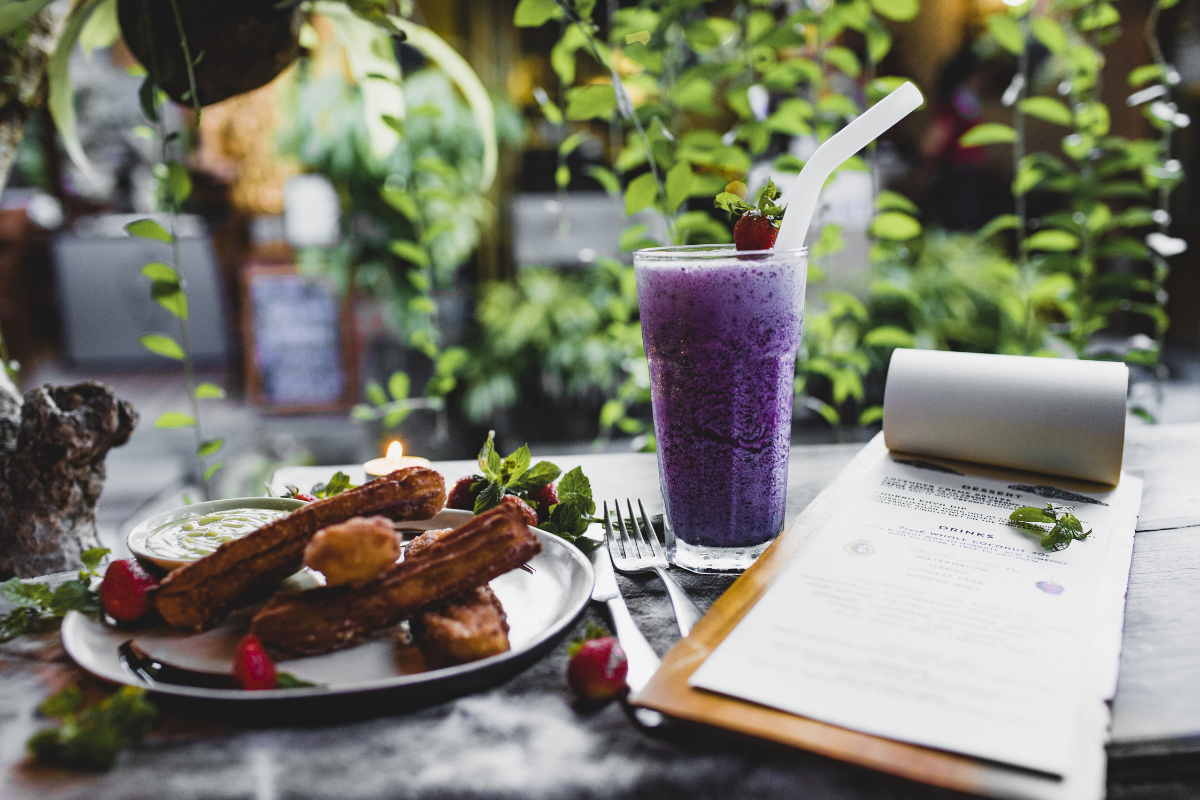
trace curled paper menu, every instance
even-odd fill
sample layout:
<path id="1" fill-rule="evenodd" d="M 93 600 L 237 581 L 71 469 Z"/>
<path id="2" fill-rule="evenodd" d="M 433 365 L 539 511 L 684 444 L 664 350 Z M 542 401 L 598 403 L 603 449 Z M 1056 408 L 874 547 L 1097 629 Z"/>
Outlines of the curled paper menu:
<path id="1" fill-rule="evenodd" d="M 739 595 L 739 584 L 762 587 L 738 609 L 723 597 L 691 636 L 664 660 L 664 668 L 634 702 L 688 718 L 706 720 L 942 785 L 1003 796 L 1095 799 L 1103 795 L 1107 701 L 1115 691 L 1124 597 L 1142 483 L 1119 472 L 1124 423 L 1125 367 L 1117 364 L 1087 365 L 1042 359 L 896 351 L 886 389 L 883 435 L 871 443 L 728 594 Z M 1014 508 L 1047 505 L 1076 516 L 1088 536 L 1059 549 L 1044 547 L 1045 527 L 1011 522 Z M 776 713 L 770 726 L 742 721 Z M 860 752 L 845 744 L 858 735 Z"/>
<path id="2" fill-rule="evenodd" d="M 884 400 L 884 438 L 889 450 L 925 454 L 1112 484 L 1119 481 L 1125 424 L 1128 370 L 1124 363 L 898 349 L 891 358 Z"/>

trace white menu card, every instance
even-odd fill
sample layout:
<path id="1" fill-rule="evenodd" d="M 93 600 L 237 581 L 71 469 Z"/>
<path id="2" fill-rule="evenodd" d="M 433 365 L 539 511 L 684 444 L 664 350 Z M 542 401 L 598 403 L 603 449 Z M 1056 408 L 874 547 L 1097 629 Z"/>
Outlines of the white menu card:
<path id="1" fill-rule="evenodd" d="M 872 463 L 857 488 L 845 495 L 837 511 L 808 540 L 759 601 L 689 679 L 689 685 L 859 731 L 995 762 L 1044 780 L 1037 797 L 1102 797 L 1107 706 L 1115 691 L 1124 603 L 1142 481 L 1120 473 L 1118 438 L 1116 486 L 867 447 Z M 1008 521 L 1012 509 L 1046 505 L 1069 506 L 1090 535 L 1055 553 L 1044 550 L 1037 531 Z"/>

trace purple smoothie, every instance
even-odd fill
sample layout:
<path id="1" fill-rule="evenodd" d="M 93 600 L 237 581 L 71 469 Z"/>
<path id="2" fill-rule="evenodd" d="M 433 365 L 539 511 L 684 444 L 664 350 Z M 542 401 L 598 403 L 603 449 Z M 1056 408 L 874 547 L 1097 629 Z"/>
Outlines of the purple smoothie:
<path id="1" fill-rule="evenodd" d="M 708 249 L 638 252 L 635 265 L 643 337 L 649 364 L 661 486 L 669 524 L 678 540 L 695 548 L 753 548 L 768 542 L 781 532 L 784 522 L 795 361 L 801 338 L 806 262 L 802 252 L 774 254 L 760 260 L 743 260 Z"/>

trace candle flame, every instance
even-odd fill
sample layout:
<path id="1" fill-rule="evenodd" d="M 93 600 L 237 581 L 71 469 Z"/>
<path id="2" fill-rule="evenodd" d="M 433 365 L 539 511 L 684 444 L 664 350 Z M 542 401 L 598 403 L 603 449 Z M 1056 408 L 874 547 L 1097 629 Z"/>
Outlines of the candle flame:
<path id="1" fill-rule="evenodd" d="M 403 448 L 400 441 L 392 441 L 387 449 L 386 458 L 390 461 L 397 461 L 403 457 Z"/>

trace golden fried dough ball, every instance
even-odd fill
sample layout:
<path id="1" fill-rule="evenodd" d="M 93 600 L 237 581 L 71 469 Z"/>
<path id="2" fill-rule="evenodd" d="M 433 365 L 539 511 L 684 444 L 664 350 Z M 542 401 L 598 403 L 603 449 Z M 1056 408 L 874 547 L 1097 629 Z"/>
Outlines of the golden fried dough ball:
<path id="1" fill-rule="evenodd" d="M 352 518 L 342 523 L 327 527 L 319 531 L 304 549 L 304 565 L 324 574 L 328 586 L 346 585 L 361 586 L 395 563 L 401 555 L 401 542 L 388 518 L 380 516 Z"/>

